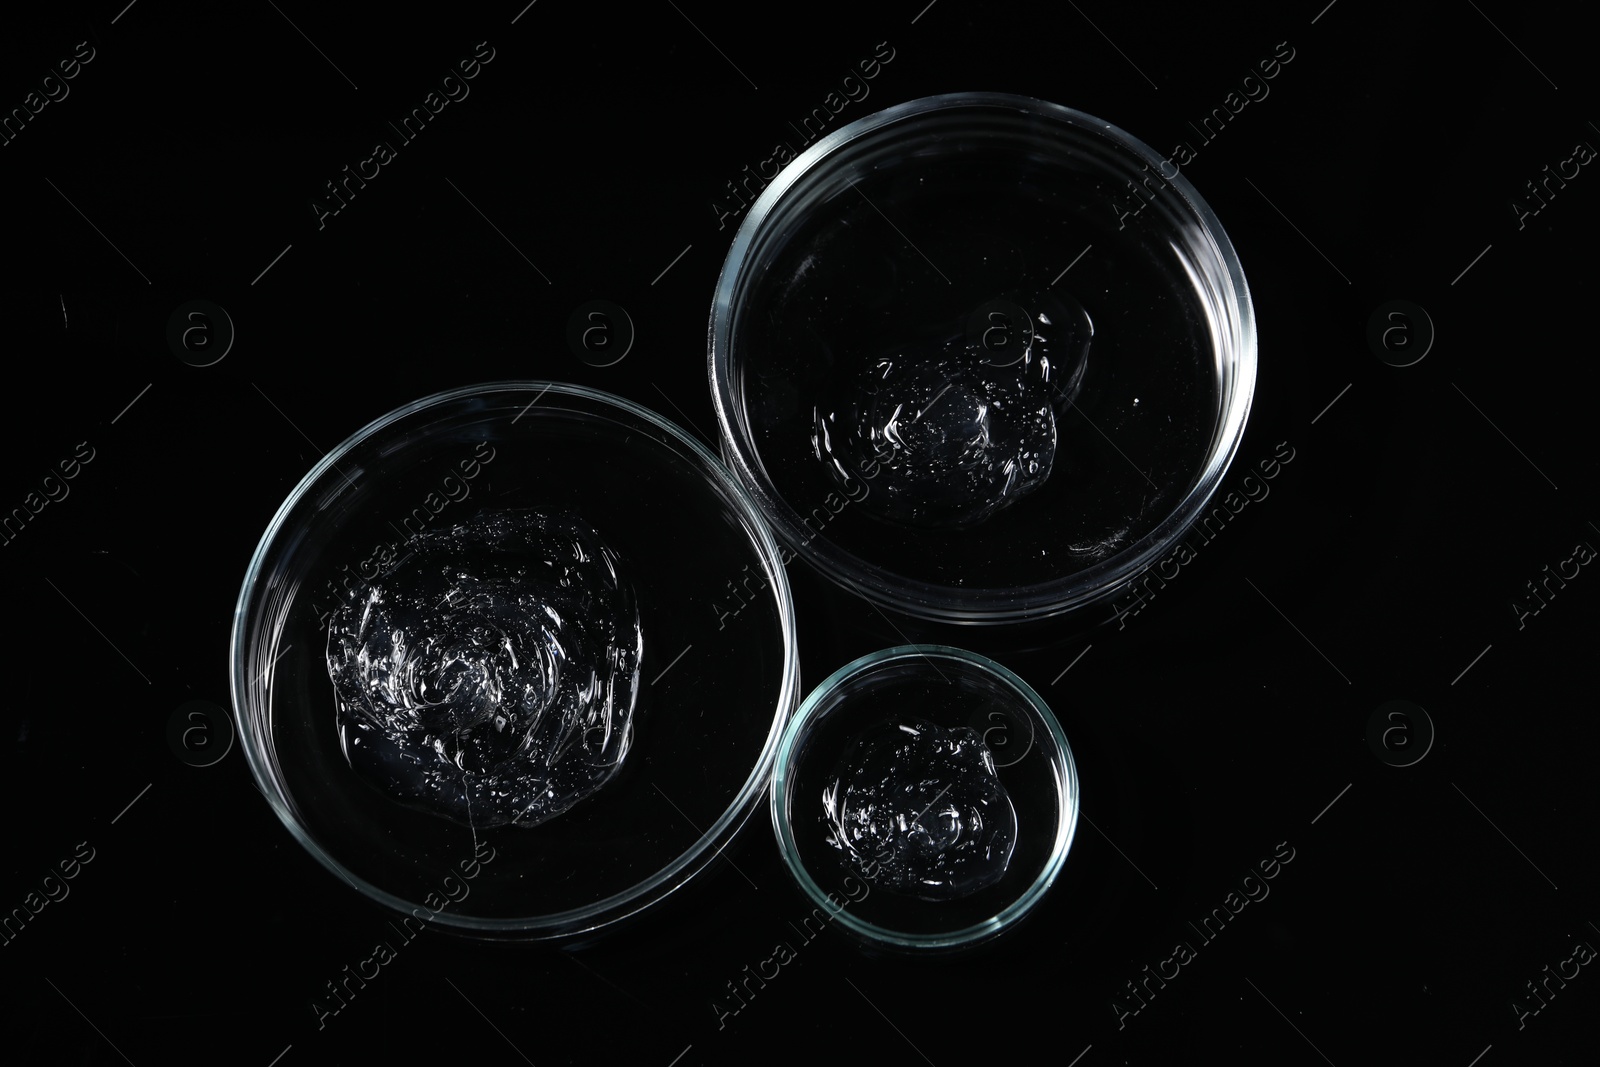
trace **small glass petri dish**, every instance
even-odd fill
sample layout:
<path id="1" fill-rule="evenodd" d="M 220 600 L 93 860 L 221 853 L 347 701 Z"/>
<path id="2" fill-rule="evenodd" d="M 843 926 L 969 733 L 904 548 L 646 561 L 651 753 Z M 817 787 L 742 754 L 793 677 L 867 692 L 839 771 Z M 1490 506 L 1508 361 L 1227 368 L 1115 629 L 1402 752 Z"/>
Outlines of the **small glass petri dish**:
<path id="1" fill-rule="evenodd" d="M 1005 94 L 963 93 L 918 99 L 860 119 L 819 141 L 784 167 L 751 206 L 732 243 L 717 284 L 710 320 L 708 367 L 724 458 L 784 541 L 829 579 L 884 608 L 928 621 L 998 625 L 1056 617 L 1108 599 L 1164 554 L 1203 513 L 1235 456 L 1250 409 L 1258 361 L 1251 296 L 1235 250 L 1210 208 L 1177 168 L 1136 138 L 1098 118 L 1051 103 Z"/>
<path id="2" fill-rule="evenodd" d="M 925 644 L 893 647 L 859 658 L 833 673 L 807 697 L 782 737 L 771 794 L 771 813 L 780 853 L 819 921 L 835 926 L 869 949 L 909 955 L 963 951 L 990 941 L 1021 923 L 1041 904 L 1065 862 L 1078 823 L 1079 783 L 1071 749 L 1058 721 L 1042 698 L 1018 676 L 992 660 L 962 649 Z"/>
<path id="3" fill-rule="evenodd" d="M 232 694 L 242 746 L 256 783 L 292 835 L 321 863 L 362 894 L 421 924 L 486 938 L 578 940 L 645 911 L 707 867 L 761 803 L 783 730 L 799 698 L 794 614 L 777 543 L 750 500 L 714 455 L 672 423 L 625 399 L 573 385 L 534 381 L 485 384 L 426 397 L 374 421 L 333 450 L 295 487 L 271 521 L 248 567 L 232 627 Z M 734 581 L 740 590 L 737 611 L 711 599 Z"/>

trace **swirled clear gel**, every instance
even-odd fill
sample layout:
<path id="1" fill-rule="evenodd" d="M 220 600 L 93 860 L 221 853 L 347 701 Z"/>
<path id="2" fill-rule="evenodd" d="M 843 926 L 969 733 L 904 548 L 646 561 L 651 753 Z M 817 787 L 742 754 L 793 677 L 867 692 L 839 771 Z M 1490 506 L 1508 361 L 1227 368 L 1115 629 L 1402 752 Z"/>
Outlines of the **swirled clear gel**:
<path id="1" fill-rule="evenodd" d="M 823 790 L 823 815 L 829 843 L 843 852 L 851 866 L 874 887 L 933 901 L 957 900 L 994 885 L 1004 876 L 1018 835 L 1015 809 L 997 773 L 993 757 L 976 730 L 969 727 L 943 728 L 918 719 L 891 723 L 858 739 L 844 755 Z"/>
<path id="2" fill-rule="evenodd" d="M 1045 483 L 1056 461 L 1057 416 L 1074 397 L 1082 379 L 1093 328 L 1086 311 L 1070 298 L 1035 292 L 1015 301 L 995 298 L 972 310 L 929 340 L 900 344 L 838 367 L 833 398 L 813 410 L 812 450 L 844 493 L 881 518 L 911 526 L 968 527 L 982 522 Z"/>
<path id="3" fill-rule="evenodd" d="M 485 512 L 452 528 L 424 532 L 408 543 L 409 555 L 336 611 L 330 622 L 326 664 L 337 695 L 337 724 L 343 752 L 355 772 L 400 802 L 476 827 L 539 824 L 560 815 L 599 790 L 617 773 L 631 747 L 643 644 L 639 610 L 617 556 L 582 519 L 569 513 Z"/>

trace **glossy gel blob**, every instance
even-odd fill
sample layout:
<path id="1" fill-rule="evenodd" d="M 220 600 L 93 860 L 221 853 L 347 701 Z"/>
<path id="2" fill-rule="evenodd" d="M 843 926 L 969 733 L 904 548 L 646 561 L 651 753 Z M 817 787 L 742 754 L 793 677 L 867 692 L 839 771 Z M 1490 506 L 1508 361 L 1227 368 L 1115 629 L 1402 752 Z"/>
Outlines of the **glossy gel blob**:
<path id="1" fill-rule="evenodd" d="M 337 695 L 337 722 L 342 750 L 355 772 L 399 802 L 476 827 L 537 825 L 565 812 L 603 787 L 619 770 L 631 747 L 643 641 L 639 612 L 618 557 L 582 519 L 570 513 L 485 512 L 455 527 L 421 533 L 406 544 L 409 555 L 336 611 L 330 621 L 326 663 Z"/>
<path id="2" fill-rule="evenodd" d="M 968 727 L 946 729 L 917 719 L 888 724 L 861 737 L 847 750 L 823 791 L 823 817 L 831 845 L 843 851 L 851 867 L 874 887 L 935 902 L 963 898 L 998 883 L 1005 874 L 1018 835 L 1014 806 L 997 774 L 993 758 L 977 731 Z"/>
<path id="3" fill-rule="evenodd" d="M 1072 402 L 1083 377 L 1093 327 L 1085 310 L 1068 297 L 1033 292 L 1017 299 L 992 299 L 948 326 L 936 340 L 902 344 L 843 368 L 832 400 L 813 409 L 812 449 L 843 493 L 882 519 L 913 526 L 960 528 L 979 524 L 1041 486 L 1050 476 L 1056 457 L 1058 415 Z"/>

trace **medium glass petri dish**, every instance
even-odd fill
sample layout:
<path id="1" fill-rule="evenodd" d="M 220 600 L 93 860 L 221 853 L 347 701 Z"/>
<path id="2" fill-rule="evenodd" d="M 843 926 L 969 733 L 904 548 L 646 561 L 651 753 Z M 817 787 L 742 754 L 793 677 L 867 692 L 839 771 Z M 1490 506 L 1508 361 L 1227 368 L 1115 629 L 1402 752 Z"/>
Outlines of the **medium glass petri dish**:
<path id="1" fill-rule="evenodd" d="M 785 732 L 778 755 L 769 808 L 784 863 L 811 903 L 817 924 L 832 924 L 869 949 L 912 955 L 963 951 L 988 942 L 1017 926 L 1039 907 L 1062 868 L 1076 831 L 1080 799 L 1077 772 L 1068 740 L 1047 704 L 1027 683 L 998 663 L 964 649 L 924 643 L 894 647 L 859 658 L 834 672 L 807 697 Z M 903 745 L 931 744 L 943 749 L 922 761 Z"/>
<path id="2" fill-rule="evenodd" d="M 257 785 L 292 835 L 322 864 L 367 897 L 422 923 L 482 938 L 579 939 L 640 913 L 686 884 L 719 854 L 762 801 L 781 735 L 799 698 L 794 615 L 778 545 L 752 502 L 713 455 L 672 423 L 625 399 L 573 385 L 534 381 L 493 383 L 431 395 L 377 419 L 333 450 L 303 478 L 276 513 L 249 564 L 232 627 L 232 696 L 243 749 Z M 710 599 L 732 580 L 744 590 L 736 615 Z"/>
<path id="3" fill-rule="evenodd" d="M 1236 453 L 1248 416 L 1256 378 L 1257 340 L 1250 294 L 1236 252 L 1210 208 L 1187 180 L 1147 145 L 1105 121 L 1056 104 L 1005 94 L 963 93 L 918 99 L 863 118 L 825 137 L 785 166 L 753 203 L 734 239 L 717 284 L 710 320 L 708 366 L 724 458 L 784 541 L 830 580 L 884 608 L 929 621 L 996 625 L 1056 617 L 1108 599 L 1164 554 L 1203 513 Z"/>

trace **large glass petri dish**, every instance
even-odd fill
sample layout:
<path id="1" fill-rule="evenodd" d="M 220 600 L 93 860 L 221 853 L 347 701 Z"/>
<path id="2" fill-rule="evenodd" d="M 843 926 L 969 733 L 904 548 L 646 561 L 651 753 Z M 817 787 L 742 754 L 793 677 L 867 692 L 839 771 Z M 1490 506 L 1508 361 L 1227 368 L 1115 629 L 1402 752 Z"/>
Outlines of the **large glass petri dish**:
<path id="1" fill-rule="evenodd" d="M 249 565 L 235 614 L 231 648 L 233 701 L 243 749 L 257 785 L 292 835 L 322 864 L 367 897 L 422 923 L 486 938 L 578 939 L 639 913 L 685 885 L 724 849 L 762 800 L 779 739 L 799 696 L 793 609 L 777 543 L 756 508 L 714 455 L 667 420 L 625 399 L 573 385 L 531 381 L 486 384 L 432 395 L 379 418 L 334 449 L 306 475 L 273 517 Z M 742 589 L 736 613 L 717 601 L 731 581 Z M 520 756 L 547 760 L 543 778 L 525 776 Z M 510 730 L 511 749 L 478 745 Z M 590 754 L 579 766 L 565 745 Z"/>
<path id="2" fill-rule="evenodd" d="M 1191 184 L 1147 145 L 1105 121 L 1056 104 L 1005 94 L 961 93 L 915 100 L 861 119 L 824 138 L 786 165 L 753 203 L 734 239 L 717 284 L 710 320 L 708 367 L 725 460 L 788 546 L 834 582 L 886 609 L 931 621 L 993 625 L 1047 619 L 1105 601 L 1166 552 L 1203 513 L 1235 456 L 1249 413 L 1258 363 L 1254 313 L 1239 259 L 1217 219 Z"/>

